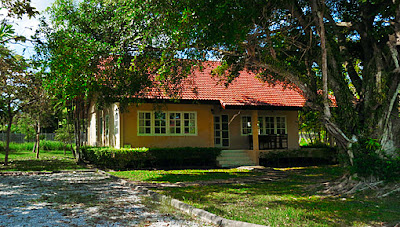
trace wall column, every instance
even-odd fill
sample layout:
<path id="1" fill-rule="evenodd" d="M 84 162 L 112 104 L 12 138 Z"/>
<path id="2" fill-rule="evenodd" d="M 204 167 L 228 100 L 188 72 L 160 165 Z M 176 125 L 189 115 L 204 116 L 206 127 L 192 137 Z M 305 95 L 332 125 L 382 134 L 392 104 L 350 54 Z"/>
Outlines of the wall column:
<path id="1" fill-rule="evenodd" d="M 253 155 L 253 159 L 256 163 L 256 165 L 259 165 L 259 145 L 258 128 L 258 124 L 257 126 L 258 120 L 258 110 L 254 110 L 252 111 L 251 120 L 252 132 L 253 148 L 253 152 L 252 150 Z"/>

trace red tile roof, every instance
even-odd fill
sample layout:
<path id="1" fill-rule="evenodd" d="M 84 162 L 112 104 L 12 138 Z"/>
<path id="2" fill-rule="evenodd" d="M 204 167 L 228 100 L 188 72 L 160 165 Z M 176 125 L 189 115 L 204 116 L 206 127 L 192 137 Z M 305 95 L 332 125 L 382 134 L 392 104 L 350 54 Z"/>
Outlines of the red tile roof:
<path id="1" fill-rule="evenodd" d="M 251 106 L 256 107 L 260 106 L 283 107 L 303 107 L 305 103 L 305 99 L 295 88 L 285 88 L 282 83 L 277 83 L 274 85 L 269 84 L 258 79 L 254 73 L 245 71 L 241 71 L 239 75 L 227 88 L 219 79 L 212 75 L 212 70 L 221 64 L 218 62 L 209 62 L 204 65 L 203 70 L 195 69 L 191 75 L 183 82 L 182 90 L 179 94 L 179 98 L 183 100 L 194 100 L 215 101 L 219 101 L 222 107 L 235 106 Z M 153 89 L 152 91 L 145 94 L 145 98 L 158 99 L 169 99 L 172 97 L 161 92 L 157 92 Z"/>

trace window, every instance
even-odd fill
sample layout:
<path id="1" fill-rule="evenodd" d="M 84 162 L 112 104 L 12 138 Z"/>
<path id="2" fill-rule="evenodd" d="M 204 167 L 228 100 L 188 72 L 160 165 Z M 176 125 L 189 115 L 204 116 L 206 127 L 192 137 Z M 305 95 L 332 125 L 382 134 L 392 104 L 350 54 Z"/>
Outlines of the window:
<path id="1" fill-rule="evenodd" d="M 103 134 L 103 119 L 101 116 L 99 119 L 99 132 L 100 138 Z"/>
<path id="2" fill-rule="evenodd" d="M 184 113 L 184 134 L 196 134 L 196 117 L 195 113 Z"/>
<path id="3" fill-rule="evenodd" d="M 286 131 L 286 118 L 284 117 L 276 117 L 276 134 L 280 135 L 287 134 Z"/>
<path id="4" fill-rule="evenodd" d="M 105 135 L 108 136 L 109 134 L 109 115 L 106 115 L 105 118 Z"/>
<path id="5" fill-rule="evenodd" d="M 154 134 L 165 134 L 167 133 L 166 118 L 166 114 L 161 112 L 154 112 Z"/>
<path id="6" fill-rule="evenodd" d="M 151 116 L 151 112 L 139 112 L 138 115 L 139 115 L 138 120 L 138 134 L 143 134 L 143 135 L 147 134 L 151 134 L 151 123 L 152 121 Z"/>
<path id="7" fill-rule="evenodd" d="M 177 113 L 171 112 L 173 113 L 169 113 L 169 130 L 170 134 L 180 134 L 182 133 L 181 129 L 182 123 L 181 113 Z"/>
<path id="8" fill-rule="evenodd" d="M 114 133 L 116 136 L 119 132 L 118 130 L 119 128 L 119 113 L 118 109 L 115 109 L 114 118 Z"/>
<path id="9" fill-rule="evenodd" d="M 241 121 L 241 134 L 244 135 L 248 135 L 252 134 L 251 117 L 249 116 L 242 116 Z"/>
<path id="10" fill-rule="evenodd" d="M 158 136 L 167 135 L 197 135 L 197 116 L 196 112 L 180 112 L 168 111 L 164 112 L 150 111 L 138 111 L 138 135 L 160 135 Z"/>
<path id="11" fill-rule="evenodd" d="M 229 120 L 228 115 L 221 115 L 219 116 L 214 116 L 214 142 L 216 147 L 229 147 Z"/>
<path id="12" fill-rule="evenodd" d="M 272 135 L 276 134 L 279 135 L 283 135 L 287 134 L 286 123 L 286 117 L 284 116 L 261 116 L 263 117 L 259 117 L 259 134 L 262 135 Z"/>

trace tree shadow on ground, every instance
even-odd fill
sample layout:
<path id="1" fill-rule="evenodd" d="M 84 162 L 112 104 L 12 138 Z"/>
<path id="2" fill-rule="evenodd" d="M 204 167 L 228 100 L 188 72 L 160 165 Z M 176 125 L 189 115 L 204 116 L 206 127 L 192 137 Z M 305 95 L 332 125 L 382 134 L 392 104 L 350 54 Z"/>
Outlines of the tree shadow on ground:
<path id="1" fill-rule="evenodd" d="M 70 170 L 81 169 L 85 168 L 81 166 L 76 164 L 75 159 L 71 159 L 66 158 L 62 159 L 40 159 L 36 160 L 32 159 L 26 160 L 16 160 L 10 161 L 9 165 L 6 166 L 2 165 L 0 167 L 0 171 L 51 171 Z"/>
<path id="2" fill-rule="evenodd" d="M 171 183 L 184 182 L 206 181 L 219 180 L 224 180 L 233 178 L 237 178 L 250 177 L 263 175 L 262 173 L 252 172 L 243 172 L 237 171 L 239 172 L 205 172 L 190 174 L 164 174 L 157 177 L 152 177 L 144 180 L 146 181 L 165 182 Z"/>
<path id="3" fill-rule="evenodd" d="M 326 178 L 326 171 L 316 169 L 297 172 L 292 176 L 275 181 L 247 184 L 212 185 L 169 188 L 164 188 L 165 193 L 175 198 L 180 199 L 227 218 L 237 219 L 244 221 L 267 225 L 287 225 L 284 223 L 296 223 L 299 225 L 325 225 L 332 226 L 375 225 L 397 223 L 400 216 L 400 195 L 397 195 L 396 199 L 371 199 L 360 197 L 350 198 L 323 196 L 316 195 L 317 187 L 309 187 L 317 182 L 321 183 L 325 179 L 330 179 L 331 175 Z M 270 220 L 278 218 L 276 217 L 281 215 L 283 220 L 275 222 Z M 257 220 L 258 217 L 263 217 L 263 220 Z M 238 215 L 244 217 L 239 219 Z"/>

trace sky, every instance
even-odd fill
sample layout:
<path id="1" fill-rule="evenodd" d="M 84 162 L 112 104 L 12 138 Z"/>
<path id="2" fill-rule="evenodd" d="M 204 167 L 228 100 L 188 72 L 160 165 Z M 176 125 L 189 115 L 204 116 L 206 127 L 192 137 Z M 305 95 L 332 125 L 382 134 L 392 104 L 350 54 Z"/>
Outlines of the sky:
<path id="1" fill-rule="evenodd" d="M 31 0 L 32 6 L 36 8 L 41 14 L 33 18 L 29 19 L 26 15 L 21 19 L 10 18 L 6 18 L 7 14 L 7 10 L 5 9 L 0 10 L 0 20 L 6 19 L 9 20 L 15 30 L 16 34 L 25 36 L 29 39 L 35 32 L 39 24 L 39 20 L 38 19 L 42 16 L 42 12 L 54 2 L 54 0 Z M 18 54 L 22 55 L 27 58 L 28 58 L 34 54 L 33 44 L 28 41 L 24 43 L 19 42 L 19 43 L 9 45 L 10 49 L 12 49 Z"/>

